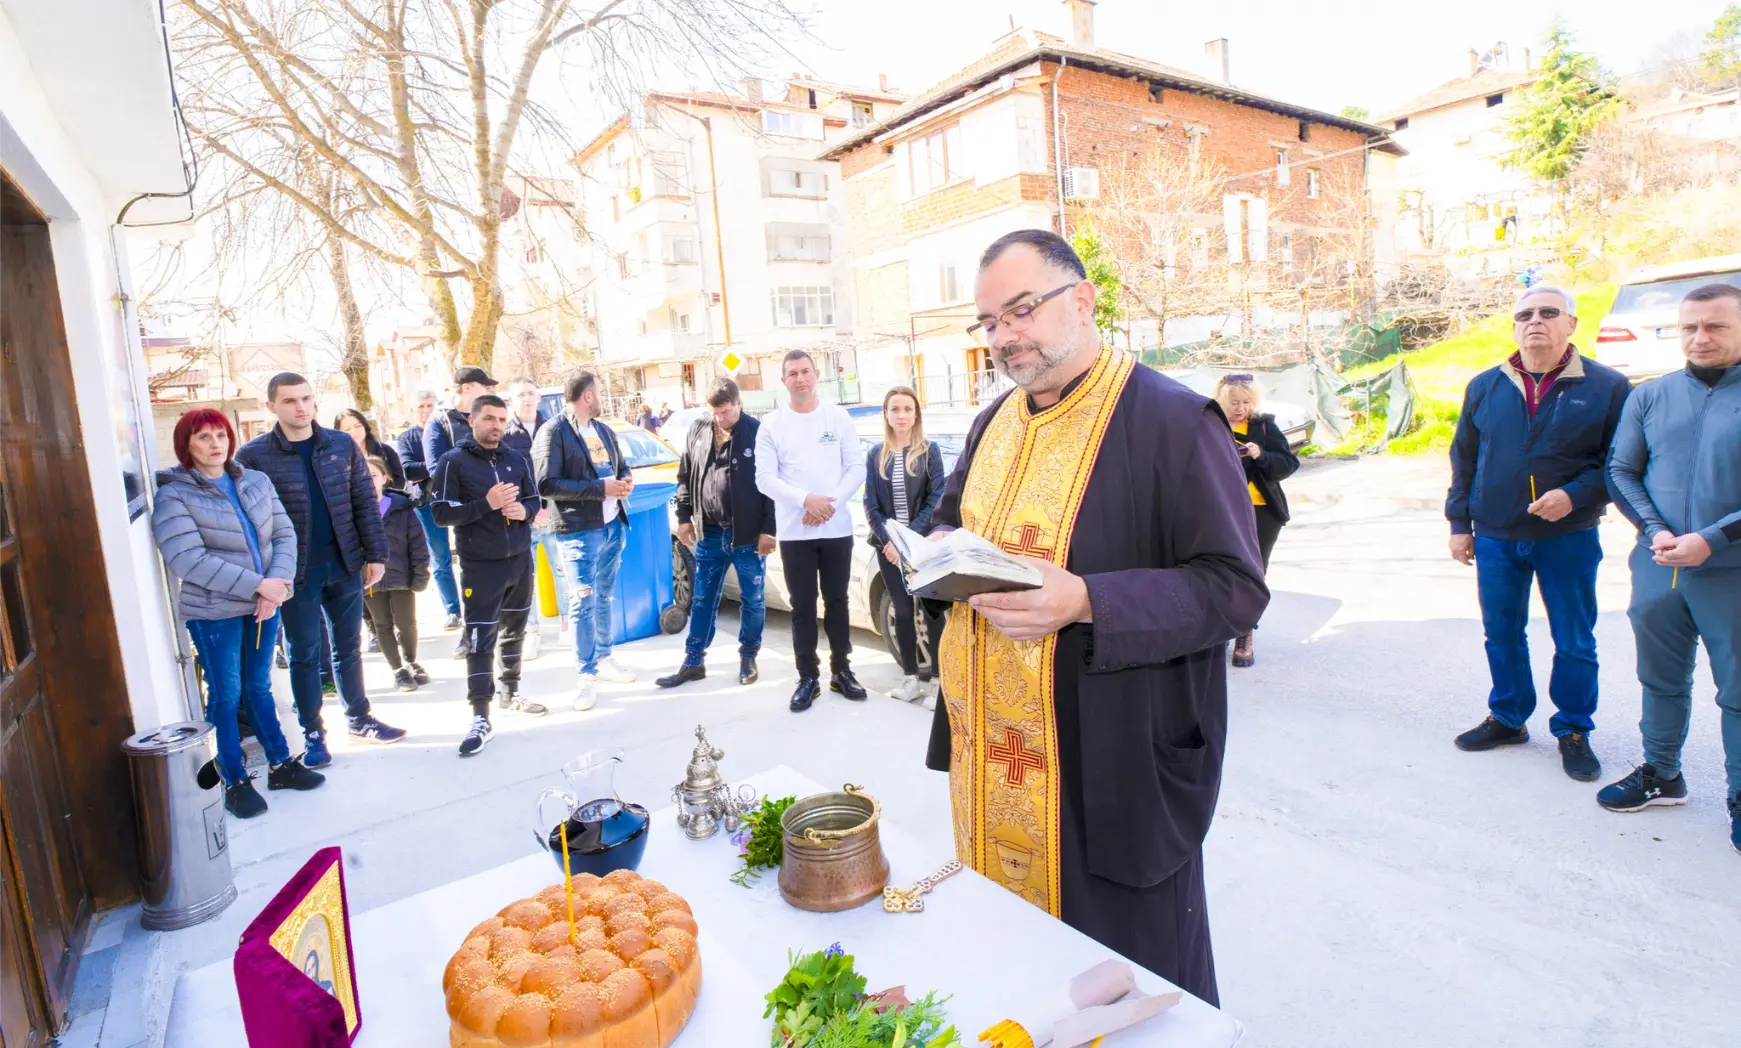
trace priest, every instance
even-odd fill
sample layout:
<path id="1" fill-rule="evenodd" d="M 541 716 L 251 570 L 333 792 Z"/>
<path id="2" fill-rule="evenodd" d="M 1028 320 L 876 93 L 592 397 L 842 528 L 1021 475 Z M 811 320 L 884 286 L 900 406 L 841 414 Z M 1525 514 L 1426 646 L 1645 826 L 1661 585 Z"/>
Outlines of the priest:
<path id="1" fill-rule="evenodd" d="M 949 772 L 956 854 L 964 863 L 1110 948 L 1209 1002 L 1219 1003 L 1206 910 L 1202 847 L 1217 801 L 1226 732 L 1226 643 L 1254 628 L 1268 600 L 1249 494 L 1229 428 L 1215 402 L 1101 344 L 1095 322 L 1096 291 L 1071 245 L 1050 231 L 1028 230 L 1005 235 L 983 253 L 975 290 L 978 323 L 997 369 L 1017 385 L 974 421 L 938 512 L 940 526 L 968 528 L 1012 554 L 1031 558 L 1045 580 L 1038 590 L 978 596 L 952 608 L 938 661 L 941 685 L 927 765 Z"/>

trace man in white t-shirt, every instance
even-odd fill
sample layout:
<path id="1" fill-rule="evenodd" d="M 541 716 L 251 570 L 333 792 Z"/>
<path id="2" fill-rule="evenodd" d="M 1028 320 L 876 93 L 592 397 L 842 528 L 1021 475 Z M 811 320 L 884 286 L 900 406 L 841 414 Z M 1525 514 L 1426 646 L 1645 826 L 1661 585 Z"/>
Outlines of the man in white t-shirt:
<path id="1" fill-rule="evenodd" d="M 791 607 L 793 649 L 800 680 L 789 704 L 793 712 L 808 710 L 821 693 L 816 609 L 819 587 L 831 653 L 831 690 L 857 702 L 867 694 L 850 669 L 850 627 L 848 601 L 854 539 L 853 519 L 848 502 L 864 480 L 864 463 L 850 415 L 837 405 L 819 402 L 816 392 L 819 375 L 812 357 L 804 350 L 791 350 L 782 362 L 782 381 L 790 395 L 789 403 L 761 421 L 755 448 L 757 488 L 774 501 L 780 556 Z"/>

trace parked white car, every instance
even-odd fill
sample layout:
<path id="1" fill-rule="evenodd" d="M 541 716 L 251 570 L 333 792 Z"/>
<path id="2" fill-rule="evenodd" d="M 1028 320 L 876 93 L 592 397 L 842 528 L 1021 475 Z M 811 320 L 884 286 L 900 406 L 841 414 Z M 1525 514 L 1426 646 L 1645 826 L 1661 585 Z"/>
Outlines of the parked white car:
<path id="1" fill-rule="evenodd" d="M 1741 286 L 1741 254 L 1705 258 L 1640 269 L 1625 278 L 1606 317 L 1602 320 L 1596 339 L 1596 359 L 1624 374 L 1634 384 L 1681 369 L 1685 364 L 1679 333 L 1679 304 L 1687 293 L 1701 286 L 1718 282 Z"/>
<path id="2" fill-rule="evenodd" d="M 1315 414 L 1307 408 L 1289 401 L 1264 396 L 1261 411 L 1272 414 L 1292 447 L 1296 449 L 1311 441 L 1315 428 Z M 1219 373 L 1205 369 L 1170 369 L 1161 372 L 1204 396 L 1212 396 L 1215 385 L 1219 380 Z"/>

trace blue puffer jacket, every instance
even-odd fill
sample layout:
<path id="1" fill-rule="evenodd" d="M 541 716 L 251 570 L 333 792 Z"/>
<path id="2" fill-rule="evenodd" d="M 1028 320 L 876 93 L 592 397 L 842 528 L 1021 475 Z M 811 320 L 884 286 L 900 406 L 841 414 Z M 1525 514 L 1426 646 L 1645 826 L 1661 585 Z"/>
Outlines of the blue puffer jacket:
<path id="1" fill-rule="evenodd" d="M 152 516 L 153 534 L 169 572 L 182 581 L 177 603 L 182 618 L 190 620 L 218 620 L 253 614 L 255 607 L 255 592 L 264 578 L 293 579 L 298 554 L 295 529 L 267 476 L 232 463 L 229 471 L 236 484 L 238 497 L 254 531 L 264 572 L 257 571 L 241 525 L 228 495 L 203 474 L 180 466 L 156 473 L 158 488 Z"/>
<path id="2" fill-rule="evenodd" d="M 1639 542 L 1647 547 L 1657 532 L 1666 530 L 1676 536 L 1695 532 L 1703 536 L 1713 552 L 1701 568 L 1741 567 L 1741 364 L 1728 368 L 1712 387 L 1685 370 L 1643 383 L 1628 402 L 1614 445 L 1607 476 L 1618 508 L 1640 529 Z"/>
<path id="3" fill-rule="evenodd" d="M 1615 370 L 1574 352 L 1565 370 L 1549 388 L 1532 421 L 1529 414 L 1520 374 L 1507 362 L 1476 375 L 1468 385 L 1451 450 L 1452 480 L 1444 510 L 1453 532 L 1510 541 L 1538 541 L 1597 526 L 1609 498 L 1604 476 L 1605 463 L 1630 389 L 1627 379 Z M 1572 499 L 1573 511 L 1554 523 L 1527 513 L 1534 497 L 1561 488 Z"/>
<path id="4" fill-rule="evenodd" d="M 331 520 L 334 535 L 347 573 L 361 573 L 366 563 L 386 563 L 387 550 L 372 478 L 359 450 L 349 435 L 314 424 L 314 468 Z M 300 540 L 307 536 L 310 526 L 310 495 L 300 455 L 282 436 L 280 426 L 246 443 L 234 457 L 245 466 L 269 476 Z M 300 585 L 307 571 L 309 554 L 306 542 L 298 541 L 295 583 Z"/>

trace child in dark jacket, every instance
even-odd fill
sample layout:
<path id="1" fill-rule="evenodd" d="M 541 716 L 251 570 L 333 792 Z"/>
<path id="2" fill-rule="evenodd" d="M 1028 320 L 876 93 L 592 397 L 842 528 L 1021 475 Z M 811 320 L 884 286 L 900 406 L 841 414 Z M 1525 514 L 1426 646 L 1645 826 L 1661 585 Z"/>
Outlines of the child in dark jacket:
<path id="1" fill-rule="evenodd" d="M 418 662 L 415 593 L 426 589 L 430 576 L 430 555 L 427 541 L 410 498 L 401 491 L 391 489 L 389 467 L 381 458 L 370 456 L 367 461 L 376 488 L 388 552 L 384 576 L 366 593 L 365 604 L 378 632 L 381 650 L 394 672 L 396 685 L 401 692 L 411 692 L 431 679 Z"/>

